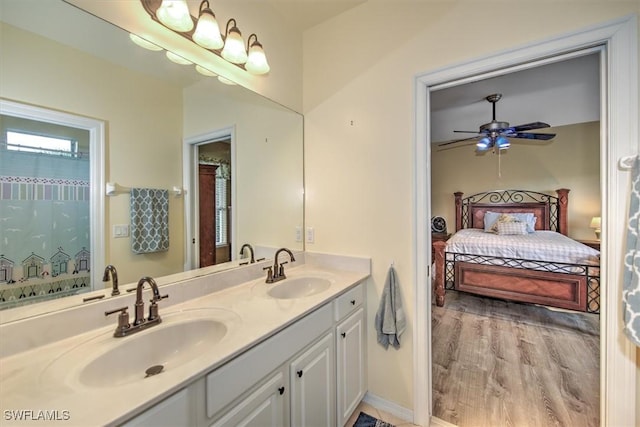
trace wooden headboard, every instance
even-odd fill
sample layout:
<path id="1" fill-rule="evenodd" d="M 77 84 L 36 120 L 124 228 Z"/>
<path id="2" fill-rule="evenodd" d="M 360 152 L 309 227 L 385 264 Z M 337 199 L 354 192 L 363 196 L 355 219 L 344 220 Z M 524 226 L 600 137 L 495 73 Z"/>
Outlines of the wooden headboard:
<path id="1" fill-rule="evenodd" d="M 487 211 L 503 213 L 514 213 L 533 212 L 537 219 L 535 229 L 540 230 L 552 230 L 567 236 L 568 230 L 567 217 L 569 189 L 556 189 L 557 196 L 526 190 L 497 190 L 479 193 L 463 198 L 463 192 L 454 192 L 455 202 L 456 231 L 465 228 L 484 228 L 484 216 Z"/>

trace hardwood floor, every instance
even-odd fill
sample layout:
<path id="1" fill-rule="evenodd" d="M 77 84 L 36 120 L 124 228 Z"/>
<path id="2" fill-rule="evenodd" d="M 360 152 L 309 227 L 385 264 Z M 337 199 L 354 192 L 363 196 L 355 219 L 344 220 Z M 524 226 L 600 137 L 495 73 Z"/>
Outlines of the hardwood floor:
<path id="1" fill-rule="evenodd" d="M 432 306 L 433 355 L 433 416 L 462 427 L 505 426 L 527 427 L 532 426 L 599 426 L 599 315 L 552 310 L 538 306 L 508 302 L 452 291 L 447 293 L 445 307 Z"/>

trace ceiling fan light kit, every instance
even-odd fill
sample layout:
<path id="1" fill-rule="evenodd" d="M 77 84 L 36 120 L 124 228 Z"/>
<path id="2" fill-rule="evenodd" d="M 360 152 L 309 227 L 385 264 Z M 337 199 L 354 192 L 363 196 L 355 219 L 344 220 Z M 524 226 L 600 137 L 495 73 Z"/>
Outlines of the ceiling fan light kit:
<path id="1" fill-rule="evenodd" d="M 549 124 L 541 122 L 534 122 L 516 126 L 510 127 L 508 122 L 500 121 L 496 120 L 496 104 L 502 97 L 502 93 L 488 95 L 485 99 L 492 104 L 492 121 L 488 123 L 481 125 L 478 132 L 470 131 L 459 131 L 455 130 L 456 133 L 478 133 L 473 137 L 450 141 L 438 145 L 444 146 L 474 139 L 479 138 L 476 144 L 476 151 L 483 152 L 493 149 L 493 152 L 508 149 L 511 145 L 511 139 L 546 140 L 550 140 L 554 138 L 556 134 L 546 133 L 532 133 L 527 131 L 538 129 L 549 128 Z"/>

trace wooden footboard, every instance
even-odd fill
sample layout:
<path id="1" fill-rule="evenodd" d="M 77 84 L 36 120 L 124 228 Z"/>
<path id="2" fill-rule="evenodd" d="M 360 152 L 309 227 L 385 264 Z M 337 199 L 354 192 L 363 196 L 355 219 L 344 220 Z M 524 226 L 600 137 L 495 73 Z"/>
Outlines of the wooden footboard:
<path id="1" fill-rule="evenodd" d="M 583 275 L 554 273 L 542 271 L 517 269 L 507 267 L 486 265 L 464 262 L 456 262 L 454 288 L 457 290 L 480 295 L 515 301 L 538 304 L 579 311 L 586 311 L 587 301 L 587 277 Z"/>

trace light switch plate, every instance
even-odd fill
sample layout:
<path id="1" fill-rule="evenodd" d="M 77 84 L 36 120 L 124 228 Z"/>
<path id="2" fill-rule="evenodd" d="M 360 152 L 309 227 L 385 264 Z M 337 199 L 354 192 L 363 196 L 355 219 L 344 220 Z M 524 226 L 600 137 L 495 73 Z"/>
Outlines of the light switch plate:
<path id="1" fill-rule="evenodd" d="M 306 242 L 309 243 L 314 243 L 315 237 L 315 232 L 313 227 L 306 227 Z"/>
<path id="2" fill-rule="evenodd" d="M 129 237 L 129 225 L 127 224 L 116 224 L 118 225 L 113 225 L 113 237 L 116 238 L 122 238 Z"/>
<path id="3" fill-rule="evenodd" d="M 300 226 L 296 226 L 295 231 L 295 241 L 297 242 L 301 242 L 303 241 L 302 232 L 302 227 Z"/>

